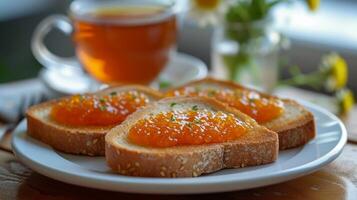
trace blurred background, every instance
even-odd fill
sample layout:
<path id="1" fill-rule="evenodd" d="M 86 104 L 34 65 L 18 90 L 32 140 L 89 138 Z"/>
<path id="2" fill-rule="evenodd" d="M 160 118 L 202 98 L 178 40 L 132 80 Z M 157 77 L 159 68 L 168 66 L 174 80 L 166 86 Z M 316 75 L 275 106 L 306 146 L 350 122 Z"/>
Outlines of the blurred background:
<path id="1" fill-rule="evenodd" d="M 357 73 L 357 51 L 357 1 L 353 0 L 323 0 L 318 11 L 312 13 L 307 11 L 302 4 L 303 2 L 283 7 L 277 7 L 274 12 L 275 16 L 289 15 L 288 19 L 283 18 L 290 21 L 278 28 L 284 35 L 290 39 L 290 49 L 281 53 L 285 61 L 298 65 L 306 72 L 314 70 L 317 66 L 322 55 L 331 51 L 337 51 L 348 62 L 351 77 L 355 77 Z M 68 5 L 72 2 L 68 0 L 0 0 L 0 83 L 4 83 L 17 80 L 35 77 L 42 66 L 33 58 L 30 48 L 30 40 L 35 27 L 42 19 L 51 14 L 67 14 Z M 213 27 L 206 27 L 202 28 L 190 19 L 186 18 L 183 25 L 180 29 L 178 48 L 179 51 L 188 53 L 201 59 L 210 67 L 211 65 L 211 40 L 213 33 Z M 54 30 L 46 39 L 47 45 L 53 52 L 63 56 L 70 56 L 74 55 L 73 46 L 69 38 Z M 348 85 L 354 92 L 357 92 L 357 79 L 350 78 Z M 285 72 L 283 76 L 288 76 Z"/>
<path id="2" fill-rule="evenodd" d="M 207 72 L 211 75 L 221 78 L 220 74 L 222 69 L 229 72 L 223 78 L 253 86 L 249 80 L 245 82 L 244 78 L 258 76 L 265 91 L 284 97 L 288 97 L 293 99 L 310 101 L 324 107 L 344 119 L 349 130 L 356 130 L 357 124 L 354 119 L 357 115 L 357 111 L 353 94 L 357 92 L 357 5 L 357 0 L 277 0 L 278 3 L 265 11 L 265 15 L 254 17 L 260 6 L 254 8 L 254 2 L 269 4 L 274 0 L 239 0 L 234 2 L 244 2 L 228 5 L 223 13 L 224 23 L 208 24 L 203 24 L 199 21 L 212 18 L 212 14 L 219 10 L 219 6 L 231 0 L 177 0 L 183 8 L 187 7 L 186 12 L 181 13 L 177 42 L 177 49 L 180 55 L 176 54 L 176 64 L 168 72 L 169 76 L 162 80 L 166 72 L 162 73 L 155 83 L 157 88 L 173 86 L 168 80 L 177 84 L 206 76 Z M 0 0 L 0 121 L 15 123 L 21 119 L 28 106 L 59 96 L 90 91 L 94 81 L 85 73 L 70 75 L 42 66 L 35 58 L 31 51 L 31 39 L 35 29 L 40 22 L 48 16 L 56 14 L 68 15 L 68 8 L 72 1 L 68 0 Z M 50 51 L 57 55 L 65 57 L 71 57 L 75 55 L 73 42 L 69 37 L 54 28 L 45 38 L 44 42 Z M 243 28 L 246 24 L 250 32 L 261 31 L 257 38 L 253 35 L 245 35 L 245 30 L 231 30 L 234 34 L 229 37 L 229 33 L 231 26 L 230 21 L 234 25 L 242 25 L 241 12 L 245 12 L 246 8 L 234 10 L 237 6 L 252 6 L 249 20 L 243 22 Z M 357 141 L 357 132 L 350 131 L 350 137 Z M 248 40 L 244 41 L 234 36 L 248 36 Z M 237 11 L 241 10 L 236 15 L 229 19 L 228 15 Z M 247 52 L 242 51 L 244 46 L 249 47 Z M 260 21 L 264 21 L 256 28 L 255 24 Z M 247 75 L 243 69 L 250 70 Z M 248 64 L 245 60 L 253 60 Z M 195 67 L 202 70 L 194 71 Z M 245 53 L 251 54 L 247 58 Z M 226 33 L 220 35 L 220 31 Z M 231 51 L 229 55 L 225 53 Z M 144 72 L 140 74 L 146 76 Z"/>

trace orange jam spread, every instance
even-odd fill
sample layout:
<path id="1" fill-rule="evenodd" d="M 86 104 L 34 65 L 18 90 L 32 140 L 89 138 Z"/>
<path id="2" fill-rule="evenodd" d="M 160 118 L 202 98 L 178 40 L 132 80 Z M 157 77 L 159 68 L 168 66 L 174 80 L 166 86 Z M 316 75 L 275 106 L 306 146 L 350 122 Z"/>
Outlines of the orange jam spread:
<path id="1" fill-rule="evenodd" d="M 112 125 L 123 122 L 127 116 L 135 111 L 140 107 L 146 105 L 149 101 L 148 97 L 143 93 L 136 91 L 124 91 L 122 92 L 113 92 L 104 96 L 98 96 L 93 94 L 81 95 L 77 95 L 58 101 L 53 107 L 50 114 L 51 118 L 56 122 L 68 125 L 81 126 L 89 125 L 98 126 L 103 126 Z"/>
<path id="2" fill-rule="evenodd" d="M 261 95 L 257 92 L 248 90 L 240 89 L 221 89 L 193 87 L 189 86 L 184 88 L 177 90 L 169 92 L 166 96 L 203 96 L 210 97 L 225 103 L 232 107 L 237 109 L 248 115 L 260 123 L 266 122 L 278 117 L 282 114 L 284 110 L 284 106 L 282 101 L 276 98 L 272 97 L 266 97 Z"/>
<path id="3" fill-rule="evenodd" d="M 235 140 L 248 130 L 249 124 L 238 119 L 232 114 L 227 114 L 220 111 L 216 112 L 205 110 L 197 111 L 194 106 L 192 111 L 179 111 L 161 112 L 144 119 L 139 120 L 129 131 L 128 137 L 129 141 L 142 146 L 161 147 L 168 147 L 184 145 L 195 145 L 225 142 Z"/>

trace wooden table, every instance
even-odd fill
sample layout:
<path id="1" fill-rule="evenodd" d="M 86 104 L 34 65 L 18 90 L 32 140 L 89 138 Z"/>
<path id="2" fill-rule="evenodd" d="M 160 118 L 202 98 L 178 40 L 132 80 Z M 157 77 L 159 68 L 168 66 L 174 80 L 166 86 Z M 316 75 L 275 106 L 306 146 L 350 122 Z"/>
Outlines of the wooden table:
<path id="1" fill-rule="evenodd" d="M 231 199 L 258 200 L 262 199 L 267 200 L 271 199 L 278 200 L 297 200 L 302 199 L 307 200 L 311 199 L 322 200 L 357 199 L 357 143 L 348 143 L 345 147 L 341 155 L 334 161 L 320 170 L 312 174 L 287 182 L 266 187 L 242 191 L 204 195 L 200 196 L 195 195 L 175 196 L 143 195 L 110 192 L 92 189 L 67 184 L 46 177 L 31 170 L 17 160 L 11 152 L 10 141 L 10 137 L 8 136 L 1 142 L 0 159 L 0 200 L 25 199 L 38 199 L 51 200 L 74 199 L 119 199 L 123 200 L 138 199 L 177 199 L 181 200 L 186 199 Z"/>

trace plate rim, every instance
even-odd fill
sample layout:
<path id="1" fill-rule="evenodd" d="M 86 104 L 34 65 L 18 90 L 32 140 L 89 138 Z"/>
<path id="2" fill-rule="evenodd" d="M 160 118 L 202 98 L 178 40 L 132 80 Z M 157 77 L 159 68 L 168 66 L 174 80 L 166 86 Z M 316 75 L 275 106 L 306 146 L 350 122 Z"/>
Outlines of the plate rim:
<path id="1" fill-rule="evenodd" d="M 169 178 L 152 178 L 140 177 L 118 176 L 111 180 L 108 180 L 108 174 L 104 174 L 104 176 L 97 176 L 96 172 L 90 176 L 81 174 L 76 174 L 59 169 L 44 163 L 38 162 L 27 155 L 22 153 L 18 148 L 16 144 L 17 135 L 21 135 L 21 131 L 18 131 L 20 125 L 26 122 L 25 118 L 14 131 L 12 138 L 12 146 L 15 156 L 36 172 L 57 180 L 68 183 L 82 186 L 113 191 L 129 192 L 136 193 L 169 194 L 182 194 L 205 193 L 219 192 L 243 189 L 246 189 L 268 185 L 285 181 L 314 172 L 323 166 L 329 163 L 335 159 L 340 155 L 347 140 L 347 132 L 345 127 L 341 120 L 325 109 L 315 104 L 304 101 L 299 101 L 302 105 L 316 110 L 337 122 L 338 126 L 341 130 L 340 134 L 340 138 L 336 145 L 329 151 L 317 159 L 299 166 L 273 172 L 266 175 L 261 175 L 237 179 L 236 176 L 240 173 L 222 175 L 218 175 L 218 178 L 214 176 L 210 176 L 190 178 L 177 178 L 173 181 Z M 231 184 L 244 183 L 249 182 L 259 182 L 253 186 L 233 187 L 223 187 Z M 201 188 L 196 190 L 191 188 L 189 191 L 176 191 L 172 186 L 183 186 Z M 221 187 L 210 191 L 202 191 L 202 188 L 219 184 Z M 107 187 L 108 183 L 115 183 L 115 186 L 118 184 L 125 184 L 125 187 L 116 187 Z M 150 183 L 150 187 L 146 189 L 130 189 L 130 187 L 136 186 L 147 187 Z M 156 191 L 150 188 L 159 186 L 167 188 L 163 192 L 162 188 Z M 52 149 L 48 149 L 55 153 L 57 153 Z"/>

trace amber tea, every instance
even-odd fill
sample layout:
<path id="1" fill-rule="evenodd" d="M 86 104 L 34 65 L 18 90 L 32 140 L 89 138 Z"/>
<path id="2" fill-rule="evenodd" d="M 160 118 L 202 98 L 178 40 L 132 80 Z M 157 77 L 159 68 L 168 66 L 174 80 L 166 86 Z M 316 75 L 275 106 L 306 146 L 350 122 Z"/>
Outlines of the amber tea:
<path id="1" fill-rule="evenodd" d="M 91 8 L 79 17 L 72 15 L 74 30 L 73 37 L 76 47 L 76 53 L 80 61 L 87 71 L 98 80 L 108 84 L 115 83 L 136 83 L 147 84 L 153 81 L 158 75 L 167 63 L 175 45 L 176 39 L 176 20 L 174 15 L 167 14 L 167 7 L 156 5 L 125 5 L 111 5 L 113 6 Z"/>

